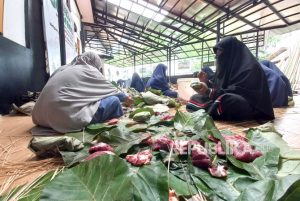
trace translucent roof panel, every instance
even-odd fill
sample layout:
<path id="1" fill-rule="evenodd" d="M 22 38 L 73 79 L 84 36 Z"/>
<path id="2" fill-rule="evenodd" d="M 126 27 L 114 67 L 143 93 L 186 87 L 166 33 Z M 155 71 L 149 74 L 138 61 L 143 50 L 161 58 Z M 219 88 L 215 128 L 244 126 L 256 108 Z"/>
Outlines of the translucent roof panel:
<path id="1" fill-rule="evenodd" d="M 92 5 L 94 20 L 94 24 L 84 23 L 83 25 L 85 47 L 96 50 L 101 55 L 109 56 L 109 63 L 115 63 L 125 65 L 132 65 L 134 56 L 136 54 L 136 63 L 149 62 L 159 62 L 167 60 L 166 54 L 167 49 L 171 49 L 172 56 L 179 58 L 188 58 L 206 54 L 210 52 L 207 48 L 212 47 L 216 42 L 216 38 L 221 38 L 227 35 L 235 35 L 246 41 L 246 37 L 239 37 L 251 33 L 264 33 L 264 30 L 275 29 L 300 23 L 300 0 L 270 0 L 266 1 L 260 0 L 188 0 L 105 0 L 94 0 Z M 256 36 L 250 36 L 254 38 L 246 42 L 256 47 Z"/>

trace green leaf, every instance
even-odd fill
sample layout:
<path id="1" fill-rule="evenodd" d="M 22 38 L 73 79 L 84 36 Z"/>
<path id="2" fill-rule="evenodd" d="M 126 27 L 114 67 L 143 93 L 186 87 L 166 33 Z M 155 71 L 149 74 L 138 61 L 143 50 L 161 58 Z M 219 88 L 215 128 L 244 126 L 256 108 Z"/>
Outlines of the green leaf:
<path id="1" fill-rule="evenodd" d="M 174 190 L 175 190 L 177 196 L 191 197 L 193 195 L 197 194 L 197 189 L 192 185 L 188 182 L 181 179 L 175 176 L 171 173 L 169 175 L 169 187 Z"/>
<path id="2" fill-rule="evenodd" d="M 135 107 L 136 106 L 142 103 L 144 103 L 144 101 L 142 97 L 138 96 L 134 96 L 133 98 L 134 102 Z"/>
<path id="3" fill-rule="evenodd" d="M 285 159 L 281 159 L 279 165 L 279 172 L 278 170 L 277 176 L 281 177 L 293 174 L 300 174 L 300 160 L 293 160 Z"/>
<path id="4" fill-rule="evenodd" d="M 159 96 L 163 95 L 162 91 L 160 90 L 154 89 L 150 87 L 150 88 L 147 89 L 147 91 L 149 91 L 154 94 Z"/>
<path id="5" fill-rule="evenodd" d="M 205 110 L 198 110 L 198 111 L 191 113 L 185 113 L 178 111 L 176 113 L 174 119 L 174 125 L 175 129 L 176 129 L 183 132 L 191 132 L 197 134 L 198 132 L 198 134 L 202 132 L 207 132 L 213 128 L 211 127 L 215 128 L 214 124 L 208 123 L 211 121 L 213 122 L 211 118 L 203 111 Z"/>
<path id="6" fill-rule="evenodd" d="M 141 112 L 137 113 L 133 116 L 133 120 L 140 123 L 144 123 L 149 120 L 150 120 L 151 114 L 151 113 L 147 111 L 145 112 Z"/>
<path id="7" fill-rule="evenodd" d="M 45 187 L 41 196 L 41 201 L 58 200 L 64 200 L 68 201 L 73 200 L 103 200 L 108 201 L 125 200 L 131 200 L 131 188 L 132 188 L 129 168 L 126 162 L 118 157 L 109 155 L 104 155 L 87 162 L 82 163 L 77 166 L 70 169 L 66 170 Z"/>
<path id="8" fill-rule="evenodd" d="M 149 91 L 148 91 L 144 93 L 141 93 L 145 103 L 149 105 L 153 105 L 159 103 L 163 103 L 163 104 L 168 102 L 168 99 L 166 98 L 164 98 L 153 93 Z"/>
<path id="9" fill-rule="evenodd" d="M 131 132 L 124 126 L 119 126 L 116 128 L 112 128 L 109 132 L 105 132 L 97 136 L 98 140 L 99 141 L 104 142 L 114 147 L 114 152 L 118 155 L 125 153 L 134 145 L 139 143 L 150 136 L 152 136 L 148 133 L 142 133 L 144 134 Z"/>
<path id="10" fill-rule="evenodd" d="M 180 111 L 177 111 L 174 118 L 174 125 L 175 129 L 176 129 L 183 132 L 193 132 L 194 130 L 194 119 L 192 119 L 190 114 L 187 114 Z"/>
<path id="11" fill-rule="evenodd" d="M 245 189 L 237 200 L 238 201 L 254 201 L 252 200 L 259 201 L 276 201 L 282 197 L 287 197 L 293 194 L 294 193 L 290 194 L 292 192 L 296 193 L 295 192 L 294 190 L 298 191 L 300 186 L 299 187 L 300 175 L 291 175 L 278 180 L 273 180 L 268 178 L 263 180 L 258 181 L 250 185 Z M 287 191 L 290 186 L 292 188 L 291 192 L 287 192 Z M 298 195 L 298 199 L 294 199 L 296 200 L 294 201 L 299 200 L 299 193 Z M 282 200 L 287 200 L 289 199 L 284 199 L 282 198 Z M 292 185 L 295 184 L 295 186 Z"/>
<path id="12" fill-rule="evenodd" d="M 83 130 L 83 131 L 71 133 L 67 133 L 64 135 L 69 136 L 75 138 L 84 143 L 91 143 L 94 139 L 96 135 L 95 134 L 91 134 L 89 131 L 85 130 Z"/>
<path id="13" fill-rule="evenodd" d="M 154 115 L 154 112 L 152 108 L 141 108 L 137 109 L 130 113 L 129 118 L 133 118 L 137 113 L 144 112 L 148 112 L 152 115 Z"/>
<path id="14" fill-rule="evenodd" d="M 89 146 L 86 145 L 82 150 L 76 152 L 60 151 L 60 153 L 64 161 L 65 166 L 70 167 L 82 161 L 87 157 L 90 155 L 88 149 L 89 151 Z"/>
<path id="15" fill-rule="evenodd" d="M 291 159 L 300 159 L 300 151 L 298 150 L 296 150 L 288 146 L 288 145 L 282 138 L 278 133 L 272 132 L 260 132 L 261 135 L 271 143 L 280 148 L 280 155 L 282 158 Z M 259 130 L 256 131 L 259 132 Z"/>
<path id="16" fill-rule="evenodd" d="M 102 132 L 107 131 L 117 126 L 115 125 L 109 125 L 105 123 L 99 123 L 95 124 L 91 124 L 86 127 L 86 131 L 87 131 L 91 134 L 98 134 Z"/>
<path id="17" fill-rule="evenodd" d="M 145 132 L 147 130 L 148 126 L 148 124 L 147 124 L 140 123 L 136 124 L 132 126 L 128 127 L 128 131 L 133 132 Z"/>
<path id="18" fill-rule="evenodd" d="M 139 168 L 132 168 L 131 171 L 133 172 L 132 179 L 134 200 L 148 201 L 159 200 L 168 200 L 168 185 L 167 170 L 165 166 L 160 162 L 156 162 L 158 163 L 151 163 L 150 165 L 146 165 Z"/>
<path id="19" fill-rule="evenodd" d="M 41 198 L 42 201 L 57 200 L 97 200 L 114 201 L 118 200 L 123 201 L 140 200 L 144 201 L 163 200 L 168 200 L 168 188 L 167 169 L 161 162 L 153 163 L 138 168 L 132 166 L 117 156 L 103 155 L 92 160 L 81 164 L 65 171 L 51 182 L 43 191 Z"/>
<path id="20" fill-rule="evenodd" d="M 285 193 L 284 196 L 283 196 L 278 200 L 281 201 L 297 201 L 299 200 L 300 190 L 300 180 L 298 180 L 290 186 Z M 288 184 L 287 186 L 289 186 Z"/>
<path id="21" fill-rule="evenodd" d="M 59 173 L 55 171 L 51 171 L 36 179 L 32 182 L 29 184 L 24 185 L 16 188 L 9 193 L 0 198 L 1 201 L 17 200 L 22 201 L 38 201 L 40 197 L 41 193 L 44 188 L 51 180 L 53 178 Z"/>
<path id="22" fill-rule="evenodd" d="M 214 194 L 220 197 L 225 200 L 235 200 L 240 194 L 239 190 L 236 188 L 229 182 L 225 180 L 219 178 L 215 178 L 211 176 L 207 170 L 203 170 L 194 166 L 190 165 L 190 169 L 192 177 L 196 177 L 197 178 L 204 182 L 209 188 L 211 190 L 215 193 Z"/>

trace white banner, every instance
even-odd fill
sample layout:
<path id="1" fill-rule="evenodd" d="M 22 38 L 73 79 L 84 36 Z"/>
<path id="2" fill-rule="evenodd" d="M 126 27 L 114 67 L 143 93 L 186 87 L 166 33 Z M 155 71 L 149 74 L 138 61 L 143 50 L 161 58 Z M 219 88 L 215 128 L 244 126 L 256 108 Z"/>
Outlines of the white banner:
<path id="1" fill-rule="evenodd" d="M 50 76 L 58 67 L 62 66 L 61 65 L 60 44 L 59 32 L 58 13 L 58 0 L 43 0 L 43 8 L 44 30 L 44 36 L 46 45 L 47 53 L 47 66 L 49 69 Z"/>
<path id="2" fill-rule="evenodd" d="M 66 59 L 66 63 L 70 63 L 74 58 L 76 56 L 77 56 L 75 43 L 74 38 L 74 21 L 73 21 L 71 13 L 68 8 L 66 4 L 64 4 L 64 23 L 65 41 Z"/>

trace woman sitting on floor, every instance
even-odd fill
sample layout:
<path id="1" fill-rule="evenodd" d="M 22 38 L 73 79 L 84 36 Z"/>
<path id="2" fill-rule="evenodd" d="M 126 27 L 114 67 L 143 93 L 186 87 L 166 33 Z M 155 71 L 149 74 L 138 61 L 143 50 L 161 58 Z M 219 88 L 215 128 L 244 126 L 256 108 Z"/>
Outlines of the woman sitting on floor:
<path id="1" fill-rule="evenodd" d="M 261 66 L 264 71 L 268 81 L 268 84 L 272 102 L 273 107 L 281 107 L 288 106 L 288 97 L 292 97 L 292 91 L 290 83 L 288 79 L 280 70 L 275 64 L 269 61 L 265 60 L 260 62 Z"/>
<path id="2" fill-rule="evenodd" d="M 134 88 L 136 91 L 140 92 L 144 92 L 145 88 L 143 81 L 138 74 L 139 73 L 133 73 L 132 79 L 131 81 L 130 88 Z"/>
<path id="3" fill-rule="evenodd" d="M 64 133 L 79 130 L 91 123 L 99 123 L 114 118 L 122 117 L 123 113 L 120 101 L 126 101 L 126 103 L 130 104 L 132 100 L 124 94 L 119 92 L 109 81 L 107 81 L 100 71 L 103 66 L 103 62 L 97 54 L 91 52 L 87 52 L 77 57 L 69 64 L 58 68 L 52 75 L 43 89 L 37 101 L 33 110 L 32 117 L 34 123 L 40 126 L 51 128 L 59 132 Z"/>
<path id="4" fill-rule="evenodd" d="M 178 94 L 178 93 L 170 89 L 170 87 L 168 83 L 166 74 L 167 66 L 163 64 L 158 64 L 158 65 L 155 69 L 151 77 L 148 81 L 146 85 L 146 87 L 150 87 L 154 89 L 161 90 L 164 95 L 167 96 L 174 98 L 177 98 Z"/>
<path id="5" fill-rule="evenodd" d="M 267 81 L 263 71 L 259 64 L 246 46 L 246 45 L 239 41 L 234 37 L 226 37 L 213 48 L 216 55 L 216 75 L 211 89 L 207 85 L 208 81 L 207 74 L 203 72 L 199 72 L 200 88 L 197 90 L 198 94 L 192 96 L 187 106 L 187 109 L 205 109 L 214 119 L 233 120 L 249 120 L 253 119 L 260 120 L 269 120 L 274 119 L 274 115 Z"/>

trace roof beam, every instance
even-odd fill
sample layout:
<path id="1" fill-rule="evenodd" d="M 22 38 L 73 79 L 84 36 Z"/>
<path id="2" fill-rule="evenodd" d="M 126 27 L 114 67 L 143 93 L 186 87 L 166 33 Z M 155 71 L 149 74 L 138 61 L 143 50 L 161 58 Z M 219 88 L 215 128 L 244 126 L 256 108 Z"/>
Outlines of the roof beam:
<path id="1" fill-rule="evenodd" d="M 146 28 L 146 27 L 133 23 L 135 22 L 127 21 L 124 19 L 117 17 L 116 16 L 109 13 L 108 12 L 108 17 L 110 17 L 114 19 L 118 20 L 124 23 L 125 21 L 128 25 L 129 24 L 133 26 L 137 26 L 136 27 L 142 30 Z M 176 39 L 177 38 L 172 38 L 171 36 L 164 34 L 161 33 L 151 29 L 147 29 L 146 31 L 157 35 L 158 37 L 159 35 L 165 37 L 163 38 L 167 38 L 171 41 L 176 41 L 181 42 Z M 110 22 L 108 23 L 113 23 L 117 26 L 119 25 L 120 27 L 120 24 L 116 22 L 115 22 L 112 20 L 106 19 Z M 97 12 L 101 14 L 102 14 L 102 11 L 97 9 L 93 9 Z M 154 37 L 156 36 L 151 36 Z"/>
<path id="2" fill-rule="evenodd" d="M 270 10 L 272 10 L 272 12 L 274 12 L 285 24 L 289 25 L 290 23 L 277 11 L 273 5 L 274 4 L 272 4 L 267 0 L 266 0 L 262 2 L 266 5 L 267 5 Z"/>
<path id="3" fill-rule="evenodd" d="M 202 0 L 207 3 L 208 3 L 214 7 L 221 10 L 226 13 L 231 14 L 232 11 L 228 8 L 229 9 L 223 8 L 224 7 L 218 5 L 212 0 Z M 233 17 L 235 17 L 240 20 L 258 30 L 259 30 L 259 27 L 253 23 L 239 15 L 240 14 L 233 14 Z"/>

